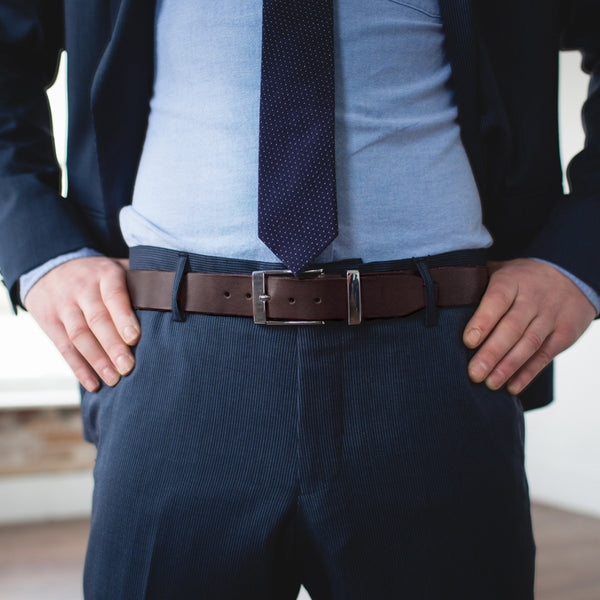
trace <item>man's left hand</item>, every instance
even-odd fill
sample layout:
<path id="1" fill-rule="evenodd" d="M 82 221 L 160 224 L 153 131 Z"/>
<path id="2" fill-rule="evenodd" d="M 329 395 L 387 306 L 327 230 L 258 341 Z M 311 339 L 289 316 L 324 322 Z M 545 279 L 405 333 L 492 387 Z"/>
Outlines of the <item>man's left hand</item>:
<path id="1" fill-rule="evenodd" d="M 567 277 L 551 265 L 531 259 L 514 260 L 488 263 L 491 275 L 489 284 L 479 306 L 464 330 L 463 341 L 470 348 L 480 347 L 468 366 L 469 377 L 476 383 L 483 382 L 492 390 L 500 389 L 506 382 L 510 394 L 519 394 L 555 356 L 573 344 L 587 328 L 596 315 L 595 309 L 579 288 Z"/>

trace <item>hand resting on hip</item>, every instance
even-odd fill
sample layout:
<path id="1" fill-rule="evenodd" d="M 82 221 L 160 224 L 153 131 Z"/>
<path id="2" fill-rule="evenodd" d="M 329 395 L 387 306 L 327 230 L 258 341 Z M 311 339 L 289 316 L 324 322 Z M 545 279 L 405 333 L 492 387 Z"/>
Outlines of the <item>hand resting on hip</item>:
<path id="1" fill-rule="evenodd" d="M 96 391 L 100 385 L 100 379 L 110 386 L 116 385 L 122 375 L 127 375 L 134 367 L 134 357 L 129 347 L 137 343 L 140 336 L 140 326 L 131 305 L 126 285 L 127 260 L 95 256 L 75 259 L 55 267 L 36 282 L 25 298 L 25 307 L 57 347 L 84 388 L 91 392 Z"/>

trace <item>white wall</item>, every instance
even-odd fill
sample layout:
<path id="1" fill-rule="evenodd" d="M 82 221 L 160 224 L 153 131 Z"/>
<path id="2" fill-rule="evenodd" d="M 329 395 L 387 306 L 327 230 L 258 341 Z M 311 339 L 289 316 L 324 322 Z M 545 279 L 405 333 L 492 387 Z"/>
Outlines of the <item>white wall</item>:
<path id="1" fill-rule="evenodd" d="M 533 499 L 600 517 L 600 382 L 596 369 L 600 369 L 600 323 L 594 322 L 577 344 L 556 359 L 556 400 L 552 406 L 527 414 L 526 453 L 531 495 Z M 581 104 L 586 95 L 588 79 L 579 69 L 580 55 L 576 53 L 565 53 L 561 58 L 561 106 L 560 110 L 561 126 L 561 147 L 564 165 L 583 145 L 583 132 L 579 115 Z M 597 261 L 599 257 L 588 257 Z"/>
<path id="2" fill-rule="evenodd" d="M 79 398 L 78 386 L 67 365 L 60 354 L 46 336 L 43 335 L 34 320 L 26 313 L 21 311 L 18 319 L 14 318 L 4 286 L 0 286 L 0 408 L 25 408 L 41 406 L 68 406 L 77 405 Z M 54 123 L 56 152 L 60 163 L 64 167 L 66 155 L 66 56 L 64 53 L 56 83 L 49 91 Z M 67 188 L 65 179 L 63 187 Z"/>

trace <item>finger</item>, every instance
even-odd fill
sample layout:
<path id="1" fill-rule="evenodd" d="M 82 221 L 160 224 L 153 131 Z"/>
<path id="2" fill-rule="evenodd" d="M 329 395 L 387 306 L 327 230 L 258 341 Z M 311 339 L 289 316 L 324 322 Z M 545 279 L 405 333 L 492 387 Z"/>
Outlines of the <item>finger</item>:
<path id="1" fill-rule="evenodd" d="M 535 317 L 537 310 L 532 304 L 517 299 L 510 310 L 499 321 L 491 334 L 470 362 L 468 368 L 471 379 L 478 383 L 484 380 L 522 337 L 528 327 Z"/>
<path id="2" fill-rule="evenodd" d="M 518 287 L 515 281 L 499 273 L 493 275 L 486 291 L 477 309 L 465 328 L 463 340 L 468 347 L 475 348 L 483 342 L 501 318 L 512 306 L 518 292 Z"/>
<path id="3" fill-rule="evenodd" d="M 124 271 L 119 274 L 101 279 L 100 284 L 100 293 L 104 304 L 121 338 L 129 345 L 134 345 L 139 341 L 140 335 L 140 326 L 132 307 L 126 284 L 125 272 Z"/>
<path id="4" fill-rule="evenodd" d="M 65 329 L 70 340 L 78 351 L 93 369 L 107 385 L 114 386 L 119 381 L 120 377 L 111 360 L 101 346 L 95 334 L 92 332 L 84 315 L 77 307 L 70 310 L 63 321 Z"/>
<path id="5" fill-rule="evenodd" d="M 88 363 L 77 350 L 69 338 L 63 324 L 57 321 L 51 324 L 45 324 L 43 329 L 62 355 L 80 383 L 88 392 L 95 392 L 99 388 L 100 382 L 93 370 Z"/>
<path id="6" fill-rule="evenodd" d="M 554 332 L 546 339 L 541 347 L 510 380 L 507 386 L 507 391 L 512 394 L 516 395 L 523 391 L 544 368 L 564 349 L 564 345 L 561 340 L 560 336 Z"/>
<path id="7" fill-rule="evenodd" d="M 132 353 L 119 334 L 111 317 L 105 305 L 99 297 L 95 297 L 92 299 L 86 299 L 81 301 L 81 309 L 90 330 L 120 375 L 127 375 L 134 368 L 134 358 Z"/>
<path id="8" fill-rule="evenodd" d="M 513 347 L 496 366 L 486 380 L 486 384 L 490 389 L 495 390 L 500 388 L 540 350 L 546 340 L 553 330 L 553 322 L 546 319 L 536 318 L 531 323 L 517 343 Z"/>

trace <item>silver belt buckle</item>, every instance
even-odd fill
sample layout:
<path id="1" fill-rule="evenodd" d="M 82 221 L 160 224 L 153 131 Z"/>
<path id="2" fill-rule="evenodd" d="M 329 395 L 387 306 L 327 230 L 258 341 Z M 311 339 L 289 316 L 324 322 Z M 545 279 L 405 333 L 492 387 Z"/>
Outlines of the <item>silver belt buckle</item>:
<path id="1" fill-rule="evenodd" d="M 264 271 L 256 271 L 252 273 L 252 291 L 253 313 L 254 323 L 262 325 L 324 325 L 325 321 L 291 320 L 271 320 L 267 318 L 267 308 L 266 303 L 271 297 L 268 293 L 266 287 L 266 277 L 279 276 L 277 277 L 293 275 L 290 270 L 266 270 Z M 323 273 L 323 269 L 316 269 L 302 272 L 300 276 L 317 276 Z"/>
<path id="2" fill-rule="evenodd" d="M 261 325 L 324 325 L 325 321 L 297 320 L 271 320 L 267 318 L 267 303 L 271 298 L 267 291 L 266 280 L 268 276 L 290 276 L 292 271 L 286 270 L 266 270 L 252 272 L 252 292 L 253 314 L 254 323 Z M 360 324 L 362 319 L 361 301 L 360 275 L 358 270 L 349 270 L 346 272 L 348 309 L 348 325 L 355 325 Z M 317 276 L 323 273 L 323 268 L 302 272 L 300 276 Z"/>

